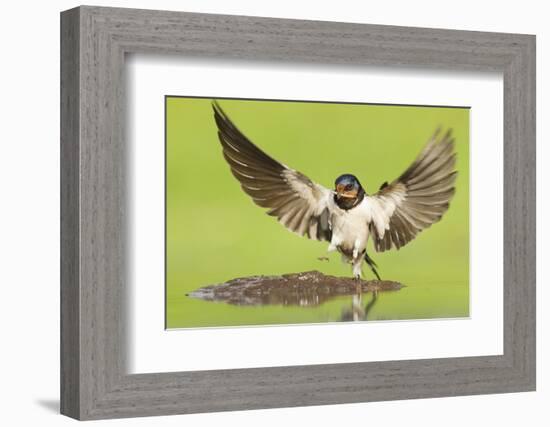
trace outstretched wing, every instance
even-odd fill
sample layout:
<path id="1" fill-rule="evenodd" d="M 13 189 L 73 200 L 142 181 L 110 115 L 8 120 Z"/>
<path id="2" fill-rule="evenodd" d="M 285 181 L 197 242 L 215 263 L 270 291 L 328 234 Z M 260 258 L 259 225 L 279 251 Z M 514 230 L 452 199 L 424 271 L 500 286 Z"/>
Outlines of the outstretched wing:
<path id="1" fill-rule="evenodd" d="M 329 208 L 332 192 L 324 187 L 311 181 L 307 176 L 280 163 L 261 150 L 242 134 L 215 101 L 213 104 L 214 116 L 218 129 L 218 134 L 223 150 L 223 155 L 230 167 L 232 173 L 240 183 L 242 188 L 252 199 L 256 204 L 264 208 L 268 208 L 267 214 L 275 217 L 288 229 L 298 234 L 313 239 L 330 241 L 332 236 L 329 221 Z"/>
<path id="2" fill-rule="evenodd" d="M 370 215 L 370 229 L 373 237 L 375 250 L 381 252 L 394 248 L 398 249 L 414 239 L 418 233 L 440 220 L 443 214 L 448 210 L 450 201 L 455 193 L 454 183 L 457 173 L 454 169 L 456 161 L 456 154 L 454 150 L 454 142 L 450 130 L 441 137 L 438 130 L 408 169 L 397 179 L 390 184 L 384 183 L 379 191 L 375 194 L 367 197 L 367 204 Z"/>

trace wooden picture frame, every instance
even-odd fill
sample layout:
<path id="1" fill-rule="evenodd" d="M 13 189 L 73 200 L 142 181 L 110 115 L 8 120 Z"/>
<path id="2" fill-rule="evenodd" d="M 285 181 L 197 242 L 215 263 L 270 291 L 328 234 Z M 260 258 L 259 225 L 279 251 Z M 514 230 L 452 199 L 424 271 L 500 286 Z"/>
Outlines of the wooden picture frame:
<path id="1" fill-rule="evenodd" d="M 492 33 L 187 13 L 82 6 L 61 13 L 61 413 L 81 420 L 329 404 L 526 391 L 535 390 L 535 37 L 530 35 Z M 124 115 L 124 62 L 126 53 L 163 53 L 201 57 L 258 59 L 346 65 L 380 65 L 400 67 L 422 67 L 452 70 L 485 70 L 502 72 L 504 81 L 504 328 L 503 355 L 416 360 L 127 375 L 125 307 L 126 271 L 126 171 Z"/>

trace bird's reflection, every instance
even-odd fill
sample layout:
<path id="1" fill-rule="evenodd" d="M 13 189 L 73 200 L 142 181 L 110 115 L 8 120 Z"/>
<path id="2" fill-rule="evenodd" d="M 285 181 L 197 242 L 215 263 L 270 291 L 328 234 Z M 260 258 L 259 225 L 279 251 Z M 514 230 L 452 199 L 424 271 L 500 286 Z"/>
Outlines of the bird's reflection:
<path id="1" fill-rule="evenodd" d="M 363 293 L 359 288 L 358 291 L 354 294 L 352 298 L 351 305 L 343 308 L 341 317 L 341 321 L 364 321 L 369 320 L 368 317 L 369 313 L 377 302 L 379 297 L 379 291 L 375 290 L 370 292 Z M 364 301 L 363 294 L 370 294 L 371 296 L 368 301 L 364 306 Z"/>

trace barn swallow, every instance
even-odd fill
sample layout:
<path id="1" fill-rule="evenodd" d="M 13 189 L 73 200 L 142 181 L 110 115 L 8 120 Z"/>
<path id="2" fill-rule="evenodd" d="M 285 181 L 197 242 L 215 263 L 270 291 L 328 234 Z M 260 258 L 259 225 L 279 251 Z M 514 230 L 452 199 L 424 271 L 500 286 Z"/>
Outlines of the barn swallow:
<path id="1" fill-rule="evenodd" d="M 336 178 L 333 191 L 317 183 L 305 175 L 277 161 L 254 144 L 235 126 L 217 102 L 213 102 L 214 116 L 223 153 L 232 173 L 243 189 L 259 207 L 268 209 L 267 214 L 274 217 L 289 230 L 307 238 L 329 242 L 328 251 L 338 251 L 344 260 L 352 265 L 353 276 L 358 279 L 362 276 L 362 262 L 366 262 L 376 277 L 380 280 L 376 265 L 366 251 L 368 238 L 372 237 L 375 251 L 380 252 L 400 248 L 414 239 L 418 233 L 440 220 L 448 208 L 455 191 L 454 185 L 457 174 L 455 170 L 456 155 L 450 129 L 445 135 L 436 131 L 410 166 L 396 179 L 390 183 L 385 182 L 376 193 L 368 195 L 356 176 L 346 173 Z"/>

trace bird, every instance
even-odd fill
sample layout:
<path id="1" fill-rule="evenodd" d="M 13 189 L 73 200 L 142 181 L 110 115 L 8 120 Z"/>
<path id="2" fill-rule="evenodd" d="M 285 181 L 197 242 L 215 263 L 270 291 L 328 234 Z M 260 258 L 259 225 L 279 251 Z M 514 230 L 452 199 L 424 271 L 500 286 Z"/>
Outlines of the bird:
<path id="1" fill-rule="evenodd" d="M 344 173 L 335 179 L 333 190 L 313 181 L 302 173 L 276 160 L 256 145 L 241 132 L 215 99 L 212 103 L 215 124 L 224 159 L 243 190 L 256 205 L 267 210 L 267 214 L 275 218 L 290 231 L 313 240 L 328 242 L 328 252 L 339 251 L 344 262 L 351 264 L 353 277 L 360 280 L 363 276 L 363 261 L 367 264 L 377 280 L 381 280 L 377 265 L 367 252 L 367 242 L 371 237 L 375 252 L 383 252 L 393 249 L 398 250 L 412 241 L 421 232 L 440 220 L 449 207 L 456 190 L 455 183 L 457 177 L 455 143 L 451 128 L 444 133 L 437 129 L 411 164 L 399 177 L 389 183 L 385 181 L 374 194 L 368 194 L 356 176 L 350 173 Z"/>

